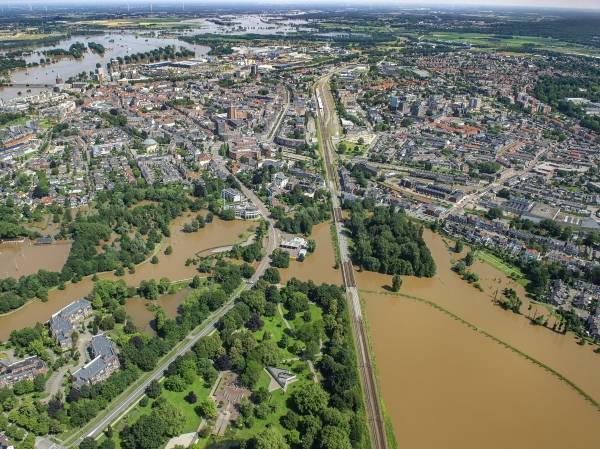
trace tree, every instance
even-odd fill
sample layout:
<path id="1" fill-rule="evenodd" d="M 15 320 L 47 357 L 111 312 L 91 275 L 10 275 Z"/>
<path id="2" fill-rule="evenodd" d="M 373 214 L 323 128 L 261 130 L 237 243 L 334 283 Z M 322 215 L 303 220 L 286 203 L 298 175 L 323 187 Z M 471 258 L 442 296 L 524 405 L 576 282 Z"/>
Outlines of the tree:
<path id="1" fill-rule="evenodd" d="M 197 402 L 197 395 L 192 391 L 190 391 L 185 397 L 184 399 L 190 404 L 193 404 Z"/>
<path id="2" fill-rule="evenodd" d="M 474 253 L 473 251 L 469 251 L 463 259 L 466 266 L 470 266 L 474 263 L 475 257 Z"/>
<path id="3" fill-rule="evenodd" d="M 285 439 L 280 432 L 273 428 L 266 428 L 265 430 L 259 433 L 251 439 L 251 445 L 253 449 L 289 449 L 289 446 Z"/>
<path id="4" fill-rule="evenodd" d="M 397 274 L 393 276 L 392 283 L 392 291 L 394 292 L 398 292 L 400 289 L 402 284 L 402 280 L 400 276 L 400 275 Z"/>
<path id="5" fill-rule="evenodd" d="M 294 391 L 291 397 L 291 402 L 295 410 L 302 415 L 312 414 L 313 415 L 318 415 L 322 410 L 326 408 L 329 400 L 329 394 L 322 388 L 320 384 L 314 383 L 310 383 L 305 386 L 305 388 Z"/>
<path id="6" fill-rule="evenodd" d="M 206 419 L 211 419 L 216 417 L 217 413 L 216 403 L 210 398 L 200 402 L 196 407 L 195 410 L 198 415 Z"/>
<path id="7" fill-rule="evenodd" d="M 255 386 L 259 379 L 263 369 L 261 364 L 254 360 L 248 360 L 244 369 L 240 376 L 240 380 L 242 384 L 252 389 Z"/>
<path id="8" fill-rule="evenodd" d="M 290 259 L 289 255 L 286 251 L 279 249 L 275 249 L 271 256 L 271 266 L 279 268 L 288 268 Z"/>
<path id="9" fill-rule="evenodd" d="M 94 438 L 90 437 L 85 437 L 82 441 L 79 446 L 79 449 L 97 449 L 98 447 L 96 442 Z"/>
<path id="10" fill-rule="evenodd" d="M 271 284 L 277 284 L 281 281 L 280 274 L 277 268 L 271 267 L 270 267 L 265 270 L 265 272 L 262 278 L 266 281 Z"/>
<path id="11" fill-rule="evenodd" d="M 324 426 L 321 432 L 318 445 L 318 449 L 352 449 L 352 445 L 347 432 L 338 427 L 330 426 Z"/>
<path id="12" fill-rule="evenodd" d="M 486 218 L 491 219 L 489 220 L 499 219 L 503 217 L 503 212 L 501 208 L 497 207 L 492 207 L 485 213 Z"/>
<path id="13" fill-rule="evenodd" d="M 459 240 L 457 240 L 455 244 L 454 251 L 456 253 L 460 253 L 463 251 L 464 247 L 463 242 Z"/>
<path id="14" fill-rule="evenodd" d="M 121 447 L 124 449 L 158 449 L 162 446 L 166 439 L 166 429 L 164 421 L 153 412 L 149 415 L 142 415 L 130 428 L 125 427 L 121 433 Z"/>
<path id="15" fill-rule="evenodd" d="M 146 389 L 145 392 L 147 396 L 153 399 L 155 399 L 159 397 L 162 391 L 162 387 L 160 383 L 156 380 L 152 380 L 151 382 Z"/>
<path id="16" fill-rule="evenodd" d="M 185 418 L 181 411 L 165 399 L 161 400 L 159 399 L 154 405 L 154 409 L 152 413 L 157 415 L 162 420 L 165 427 L 165 433 L 168 437 L 172 437 L 181 434 L 183 431 L 185 423 Z"/>

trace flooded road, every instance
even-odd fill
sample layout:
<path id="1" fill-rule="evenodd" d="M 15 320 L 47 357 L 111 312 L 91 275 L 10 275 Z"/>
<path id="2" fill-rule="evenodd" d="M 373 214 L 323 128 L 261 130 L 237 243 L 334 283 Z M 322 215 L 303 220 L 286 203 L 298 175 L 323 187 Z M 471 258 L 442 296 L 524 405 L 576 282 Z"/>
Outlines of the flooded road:
<path id="1" fill-rule="evenodd" d="M 430 305 L 413 299 L 385 294 L 384 286 L 391 285 L 390 276 L 363 272 L 356 275 L 368 318 L 384 401 L 401 448 L 552 448 L 593 446 L 600 436 L 600 412 L 564 382 L 525 358 Z M 438 274 L 432 279 L 404 277 L 400 293 L 431 301 L 564 375 L 596 400 L 600 400 L 600 356 L 589 347 L 579 346 L 571 336 L 563 336 L 541 327 L 532 326 L 526 318 L 501 309 L 492 303 L 491 295 L 507 286 L 514 287 L 523 301 L 522 313 L 527 313 L 527 304 L 522 287 L 487 265 L 476 263 L 472 269 L 480 275 L 483 294 L 450 270 L 455 254 L 451 253 L 439 235 L 425 231 L 424 236 L 438 267 Z"/>
<path id="2" fill-rule="evenodd" d="M 316 248 L 314 253 L 306 256 L 305 260 L 301 262 L 291 259 L 289 268 L 285 269 L 280 269 L 281 279 L 281 283 L 284 283 L 293 277 L 306 281 L 311 280 L 317 284 L 324 283 L 332 283 L 337 285 L 341 284 L 341 274 L 340 270 L 334 268 L 335 264 L 335 252 L 330 231 L 330 222 L 316 224 L 313 228 L 310 238 L 316 241 Z"/>
<path id="3" fill-rule="evenodd" d="M 40 269 L 51 271 L 60 271 L 68 257 L 71 246 L 71 242 L 63 241 L 57 241 L 50 245 L 35 245 L 30 239 L 23 242 L 8 242 L 0 243 L 0 278 L 12 277 L 16 279 L 22 276 L 35 273 Z"/>
<path id="4" fill-rule="evenodd" d="M 237 221 L 223 221 L 215 217 L 212 223 L 195 233 L 185 233 L 181 231 L 183 225 L 191 220 L 194 215 L 186 214 L 174 220 L 170 226 L 171 236 L 162 242 L 161 249 L 157 255 L 160 262 L 156 265 L 146 262 L 137 266 L 134 274 L 127 273 L 121 277 L 116 277 L 113 272 L 102 273 L 97 276 L 102 279 L 123 279 L 128 285 L 137 287 L 142 280 L 168 278 L 172 281 L 192 278 L 197 272 L 193 265 L 186 267 L 184 262 L 189 258 L 193 258 L 195 253 L 211 247 L 232 244 L 237 242 L 241 234 L 255 224 L 251 222 Z M 21 308 L 7 314 L 0 316 L 0 340 L 6 340 L 12 330 L 34 325 L 35 323 L 47 321 L 53 313 L 73 301 L 89 294 L 93 287 L 93 282 L 90 276 L 75 284 L 68 284 L 63 291 L 56 289 L 49 292 L 47 302 L 31 301 Z M 162 253 L 169 244 L 173 249 L 173 253 L 167 256 Z"/>

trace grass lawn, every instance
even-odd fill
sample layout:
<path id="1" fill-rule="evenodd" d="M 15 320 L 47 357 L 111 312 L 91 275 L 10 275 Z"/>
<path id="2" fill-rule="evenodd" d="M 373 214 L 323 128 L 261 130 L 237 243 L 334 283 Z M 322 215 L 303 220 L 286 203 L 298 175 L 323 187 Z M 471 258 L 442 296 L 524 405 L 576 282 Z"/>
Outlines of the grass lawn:
<path id="1" fill-rule="evenodd" d="M 265 333 L 266 332 L 270 333 L 272 342 L 273 340 L 276 344 L 282 338 L 284 331 L 286 327 L 282 318 L 279 314 L 274 315 L 276 316 L 264 319 L 264 324 L 263 328 L 256 333 L 257 341 L 262 341 Z M 289 352 L 287 348 L 280 348 L 280 355 L 281 359 L 288 359 L 296 357 L 295 355 Z"/>
<path id="2" fill-rule="evenodd" d="M 206 387 L 203 380 L 198 375 L 193 384 L 192 384 L 182 392 L 174 392 L 163 389 L 162 395 L 181 412 L 182 412 L 185 417 L 185 425 L 182 433 L 188 433 L 196 431 L 200 423 L 201 419 L 194 410 L 197 404 L 190 404 L 184 399 L 191 390 L 196 394 L 199 402 L 206 399 L 210 392 L 210 387 Z"/>
<path id="3" fill-rule="evenodd" d="M 18 118 L 6 123 L 5 124 L 0 126 L 0 128 L 7 128 L 11 126 L 21 125 L 25 125 L 30 119 L 31 118 L 27 116 L 23 116 L 23 117 Z"/>
<path id="4" fill-rule="evenodd" d="M 317 321 L 322 320 L 322 309 L 315 304 L 310 302 L 309 306 L 309 310 L 311 315 L 311 321 L 313 322 Z M 289 322 L 292 328 L 297 328 L 303 325 L 305 322 L 302 316 L 304 314 L 298 313 L 294 320 Z"/>
<path id="5" fill-rule="evenodd" d="M 504 261 L 493 254 L 482 250 L 478 250 L 476 254 L 478 259 L 505 274 L 505 275 L 514 279 L 521 285 L 526 286 L 529 282 L 524 276 L 521 270 L 517 267 L 509 264 Z"/>
<path id="6" fill-rule="evenodd" d="M 363 144 L 361 145 L 355 142 L 345 140 L 339 142 L 337 148 L 338 153 L 346 155 L 355 156 L 359 156 L 363 155 L 366 151 L 369 145 Z M 339 145 L 343 143 L 346 147 L 346 150 L 342 153 L 339 148 Z"/>
<path id="7" fill-rule="evenodd" d="M 266 419 L 255 419 L 254 423 L 251 428 L 236 429 L 231 427 L 231 432 L 228 436 L 235 436 L 236 439 L 246 439 L 256 435 L 267 427 L 273 427 L 279 430 L 284 435 L 287 431 L 280 425 L 280 418 L 288 412 L 287 400 L 294 391 L 301 389 L 308 383 L 312 382 L 306 362 L 301 361 L 296 361 L 291 366 L 286 366 L 298 375 L 298 380 L 288 386 L 287 391 L 279 389 L 272 392 L 269 401 L 273 411 L 268 415 Z M 257 386 L 267 388 L 270 382 L 270 376 L 263 370 Z"/>
<path id="8" fill-rule="evenodd" d="M 517 51 L 524 45 L 534 45 L 543 49 L 550 49 L 559 52 L 567 53 L 598 54 L 597 50 L 580 45 L 564 42 L 551 38 L 532 36 L 498 36 L 491 34 L 477 33 L 443 32 L 431 33 L 428 37 L 445 41 L 453 41 L 466 43 L 483 48 L 510 48 Z"/>

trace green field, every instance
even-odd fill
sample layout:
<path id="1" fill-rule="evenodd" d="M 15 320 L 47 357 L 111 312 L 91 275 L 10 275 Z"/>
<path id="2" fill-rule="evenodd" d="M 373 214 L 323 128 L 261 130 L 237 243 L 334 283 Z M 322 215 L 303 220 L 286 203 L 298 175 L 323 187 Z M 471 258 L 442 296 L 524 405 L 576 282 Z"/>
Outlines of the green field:
<path id="1" fill-rule="evenodd" d="M 206 386 L 200 376 L 197 376 L 194 382 L 183 392 L 175 392 L 164 389 L 161 395 L 164 397 L 178 409 L 185 416 L 185 425 L 182 433 L 189 433 L 194 432 L 198 429 L 201 419 L 195 411 L 196 404 L 190 404 L 184 399 L 191 390 L 196 394 L 199 402 L 207 398 L 210 392 L 210 387 Z"/>
<path id="2" fill-rule="evenodd" d="M 598 50 L 580 45 L 563 42 L 559 40 L 550 38 L 531 36 L 500 36 L 491 34 L 477 33 L 440 32 L 430 34 L 425 37 L 426 39 L 465 43 L 482 48 L 505 49 L 516 52 L 523 50 L 523 46 L 533 46 L 540 49 L 566 53 L 594 55 L 600 55 Z"/>
<path id="3" fill-rule="evenodd" d="M 339 141 L 337 148 L 338 153 L 350 156 L 363 156 L 368 148 L 368 145 L 364 144 L 361 145 L 355 142 L 347 141 L 349 140 Z M 346 150 L 342 152 L 340 150 L 340 144 L 344 144 L 346 146 Z"/>
<path id="4" fill-rule="evenodd" d="M 529 281 L 525 277 L 521 270 L 517 267 L 509 264 L 493 254 L 479 249 L 476 253 L 477 258 L 483 262 L 491 266 L 504 274 L 509 277 L 513 279 L 521 285 L 526 286 Z"/>

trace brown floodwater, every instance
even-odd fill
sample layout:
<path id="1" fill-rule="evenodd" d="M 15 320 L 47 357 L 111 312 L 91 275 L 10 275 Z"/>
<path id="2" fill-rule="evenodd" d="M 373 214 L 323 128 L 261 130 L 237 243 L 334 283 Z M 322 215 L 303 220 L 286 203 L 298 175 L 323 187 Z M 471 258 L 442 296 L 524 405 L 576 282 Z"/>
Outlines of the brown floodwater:
<path id="1" fill-rule="evenodd" d="M 60 271 L 62 268 L 69 254 L 71 242 L 65 241 L 57 241 L 50 245 L 36 245 L 30 240 L 26 239 L 24 242 L 14 243 L 8 242 L 0 243 L 0 278 L 12 277 L 16 279 L 24 275 L 29 275 L 35 273 L 40 269 L 51 271 Z"/>
<path id="2" fill-rule="evenodd" d="M 578 447 L 593 446 L 600 436 L 600 412 L 567 385 L 543 369 L 429 305 L 411 299 L 382 294 L 383 287 L 391 283 L 390 276 L 365 272 L 356 274 L 365 304 L 383 397 L 400 448 L 489 448 Z M 532 326 L 526 318 L 501 309 L 492 302 L 493 295 L 507 286 L 513 287 L 524 301 L 522 312 L 527 313 L 527 303 L 521 286 L 486 264 L 476 263 L 473 268 L 480 276 L 481 292 L 461 279 L 450 268 L 455 257 L 439 235 L 426 230 L 424 236 L 439 269 L 433 279 L 404 276 L 401 293 L 430 300 L 561 373 L 597 400 L 600 400 L 600 356 L 592 351 L 591 347 L 579 346 L 571 335 L 563 336 L 538 326 Z"/>
<path id="3" fill-rule="evenodd" d="M 304 281 L 313 280 L 316 284 L 325 283 L 341 284 L 341 275 L 339 269 L 335 269 L 335 252 L 331 237 L 330 222 L 314 225 L 312 231 L 310 238 L 316 241 L 316 248 L 314 253 L 307 255 L 303 262 L 299 262 L 293 259 L 290 260 L 290 266 L 286 269 L 280 269 L 281 281 L 283 284 L 293 277 Z"/>
<path id="4" fill-rule="evenodd" d="M 239 236 L 252 226 L 253 222 L 237 221 L 223 221 L 215 217 L 212 223 L 208 224 L 202 229 L 194 233 L 185 233 L 181 230 L 184 224 L 192 219 L 194 215 L 186 214 L 174 220 L 170 226 L 171 236 L 162 242 L 161 249 L 157 255 L 160 262 L 156 265 L 146 262 L 137 266 L 135 273 L 131 274 L 126 271 L 125 275 L 119 278 L 111 272 L 102 273 L 97 276 L 103 279 L 123 279 L 128 285 L 137 287 L 142 280 L 157 279 L 167 277 L 172 281 L 192 278 L 197 272 L 193 265 L 186 267 L 184 262 L 189 258 L 193 258 L 196 253 L 215 246 L 222 246 L 235 243 L 239 240 Z M 31 301 L 21 308 L 10 313 L 0 316 L 0 340 L 6 340 L 12 330 L 34 325 L 35 323 L 47 321 L 53 313 L 73 301 L 89 294 L 94 285 L 90 276 L 75 284 L 68 284 L 64 290 L 53 290 L 49 293 L 47 302 Z M 169 244 L 173 249 L 173 253 L 167 256 L 162 253 Z"/>
<path id="5" fill-rule="evenodd" d="M 413 300 L 375 294 L 367 298 L 367 310 L 382 392 L 387 412 L 391 419 L 399 448 L 438 449 L 520 449 L 541 448 L 552 449 L 593 447 L 600 439 L 600 413 L 565 384 L 522 357 L 433 308 Z"/>
<path id="6" fill-rule="evenodd" d="M 151 324 L 154 319 L 155 313 L 150 310 L 153 306 L 159 306 L 164 310 L 167 317 L 174 318 L 177 316 L 179 307 L 183 302 L 190 289 L 184 288 L 172 294 L 163 295 L 156 300 L 147 300 L 140 298 L 132 298 L 127 301 L 126 306 L 127 314 L 131 317 L 133 322 L 139 330 L 150 335 L 155 334 Z"/>

